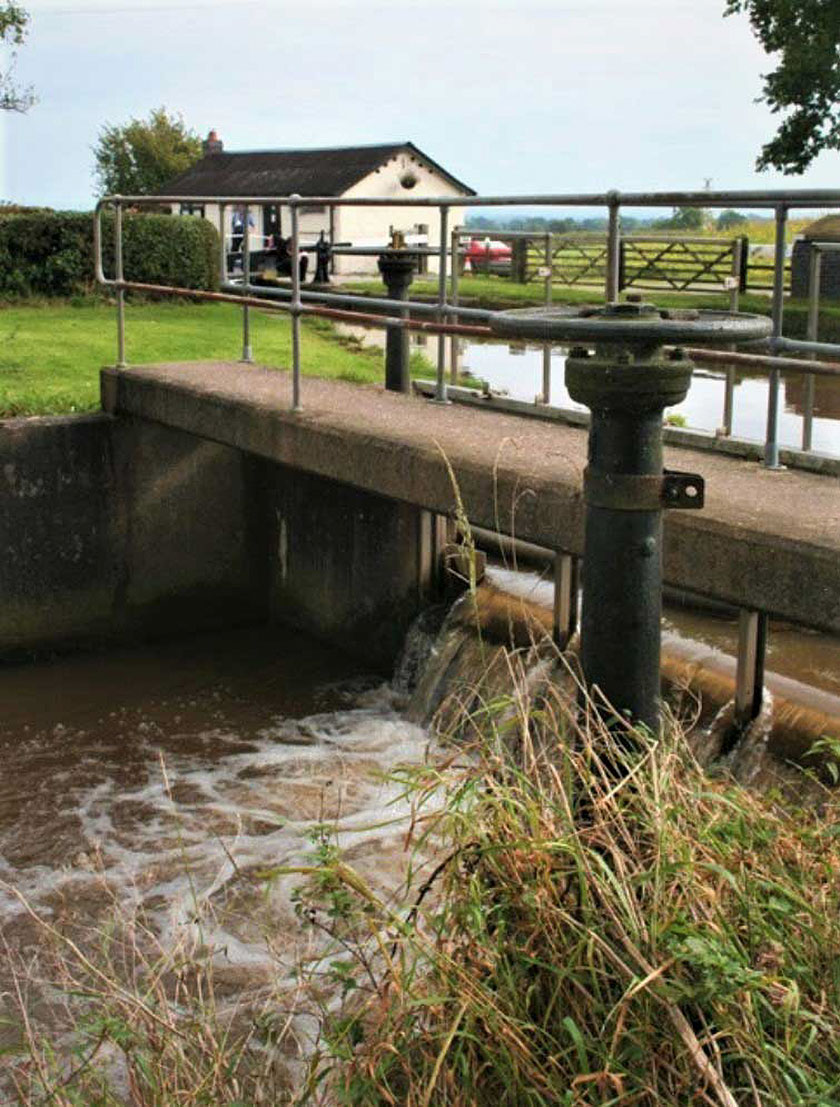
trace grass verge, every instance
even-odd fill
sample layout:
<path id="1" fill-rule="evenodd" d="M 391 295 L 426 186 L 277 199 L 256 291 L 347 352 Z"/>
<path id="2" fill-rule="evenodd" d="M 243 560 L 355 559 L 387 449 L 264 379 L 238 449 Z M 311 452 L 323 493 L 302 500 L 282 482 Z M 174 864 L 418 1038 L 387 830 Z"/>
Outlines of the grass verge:
<path id="1" fill-rule="evenodd" d="M 91 411 L 99 408 L 99 370 L 116 359 L 116 309 L 102 300 L 81 300 L 77 303 L 44 301 L 0 307 L 0 417 Z M 134 301 L 125 308 L 128 359 L 139 364 L 160 361 L 238 359 L 241 355 L 241 310 L 233 305 Z M 384 356 L 381 350 L 337 340 L 333 325 L 323 320 L 307 320 L 303 322 L 302 365 L 304 374 L 362 382 L 374 382 L 384 379 Z M 288 317 L 275 313 L 251 311 L 251 332 L 255 358 L 262 364 L 289 367 L 291 360 L 291 331 Z"/>
<path id="2" fill-rule="evenodd" d="M 312 887 L 310 909 L 373 935 L 357 952 L 357 974 L 341 965 L 347 999 L 339 1014 L 326 1018 L 323 1048 L 312 1069 L 310 1085 L 338 1104 L 397 1104 L 414 1107 L 682 1104 L 827 1106 L 840 1101 L 840 813 L 834 801 L 817 811 L 789 811 L 701 770 L 676 726 L 661 741 L 636 731 L 615 736 L 593 717 L 580 726 L 555 696 L 528 707 L 522 688 L 456 724 L 478 734 L 472 761 L 457 771 L 426 768 L 406 777 L 405 786 L 419 798 L 446 793 L 443 810 L 430 816 L 416 845 L 421 852 L 433 844 L 438 864 L 398 907 L 376 903 L 336 858 L 326 855 Z"/>

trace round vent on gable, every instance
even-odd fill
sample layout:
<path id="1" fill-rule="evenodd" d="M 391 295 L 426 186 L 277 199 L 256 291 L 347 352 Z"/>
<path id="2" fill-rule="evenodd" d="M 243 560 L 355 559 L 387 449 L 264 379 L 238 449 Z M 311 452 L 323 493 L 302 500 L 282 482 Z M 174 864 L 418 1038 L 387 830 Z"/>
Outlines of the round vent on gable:
<path id="1" fill-rule="evenodd" d="M 416 175 L 412 170 L 408 169 L 401 174 L 400 181 L 402 187 L 409 190 L 415 187 L 418 182 L 418 179 Z"/>

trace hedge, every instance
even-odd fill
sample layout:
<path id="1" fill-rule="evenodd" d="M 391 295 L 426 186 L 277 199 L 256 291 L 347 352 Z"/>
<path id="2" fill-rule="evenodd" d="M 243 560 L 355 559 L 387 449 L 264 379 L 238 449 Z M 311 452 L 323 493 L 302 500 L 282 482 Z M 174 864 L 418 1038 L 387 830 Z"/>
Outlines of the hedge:
<path id="1" fill-rule="evenodd" d="M 0 295 L 9 296 L 37 295 L 63 297 L 91 290 L 94 286 L 93 217 L 91 213 L 58 212 L 0 215 Z M 219 284 L 219 235 L 211 223 L 199 217 L 152 214 L 127 214 L 124 218 L 123 246 L 125 278 L 145 283 L 168 284 L 197 289 L 217 289 Z M 113 275 L 114 216 L 104 216 L 103 221 L 103 250 L 106 274 Z"/>

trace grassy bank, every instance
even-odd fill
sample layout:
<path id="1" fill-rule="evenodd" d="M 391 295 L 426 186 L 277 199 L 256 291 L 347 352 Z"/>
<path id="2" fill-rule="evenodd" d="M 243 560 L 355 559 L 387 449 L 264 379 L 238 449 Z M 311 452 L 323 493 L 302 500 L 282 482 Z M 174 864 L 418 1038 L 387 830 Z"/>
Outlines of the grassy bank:
<path id="1" fill-rule="evenodd" d="M 65 302 L 29 303 L 0 307 L 0 417 L 89 411 L 99 407 L 99 370 L 116 359 L 116 308 L 102 301 L 84 300 L 75 305 Z M 167 302 L 136 302 L 126 305 L 127 354 L 134 363 L 211 359 L 237 360 L 241 355 L 241 310 L 232 305 Z M 336 338 L 332 324 L 314 320 L 303 323 L 302 364 L 305 374 L 363 382 L 381 381 L 385 372 L 383 352 Z M 288 317 L 275 313 L 252 311 L 252 343 L 256 362 L 285 368 L 291 364 L 291 331 Z"/>

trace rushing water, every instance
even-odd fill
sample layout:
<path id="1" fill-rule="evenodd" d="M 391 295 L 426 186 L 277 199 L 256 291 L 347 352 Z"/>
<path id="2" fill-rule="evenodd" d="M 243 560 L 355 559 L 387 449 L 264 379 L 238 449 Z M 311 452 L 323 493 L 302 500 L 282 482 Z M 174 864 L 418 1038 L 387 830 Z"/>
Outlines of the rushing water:
<path id="1" fill-rule="evenodd" d="M 46 1001 L 45 968 L 32 969 L 47 934 L 43 923 L 90 945 L 113 910 L 142 918 L 162 950 L 174 948 L 201 917 L 201 945 L 213 950 L 217 981 L 233 994 L 257 990 L 287 972 L 292 986 L 294 966 L 313 939 L 295 916 L 291 895 L 303 878 L 286 875 L 269 885 L 259 875 L 278 866 L 300 865 L 312 853 L 312 833 L 321 823 L 336 823 L 336 840 L 377 890 L 396 888 L 403 876 L 405 803 L 385 774 L 396 765 L 422 760 L 428 743 L 425 731 L 399 714 L 394 692 L 345 656 L 294 632 L 272 633 L 261 630 L 208 635 L 151 647 L 0 669 L 0 934 L 7 947 L 0 959 L 0 1012 L 15 1018 L 10 972 L 33 974 L 32 1005 L 41 1008 Z M 16 1035 L 0 1026 L 0 1049 Z M 49 1006 L 38 1017 L 50 1023 Z"/>
<path id="2" fill-rule="evenodd" d="M 516 399 L 531 402 L 542 392 L 543 355 L 540 347 L 489 342 L 461 342 L 459 367 L 494 390 Z M 688 396 L 682 404 L 668 409 L 668 414 L 682 416 L 689 427 L 714 433 L 723 423 L 725 372 L 703 369 L 695 372 Z M 733 435 L 763 443 L 765 437 L 768 387 L 765 375 L 737 371 L 734 400 Z M 815 383 L 815 415 L 812 434 L 814 451 L 840 456 L 840 378 L 817 377 Z M 801 447 L 804 384 L 802 375 L 790 375 L 782 379 L 779 421 L 779 441 L 782 446 Z M 555 406 L 584 411 L 583 407 L 570 399 L 564 385 L 565 351 L 558 348 L 551 352 L 551 403 Z M 369 343 L 383 345 L 384 339 L 381 331 L 341 325 L 340 331 Z M 433 363 L 437 362 L 438 339 L 414 334 L 411 342 Z"/>

